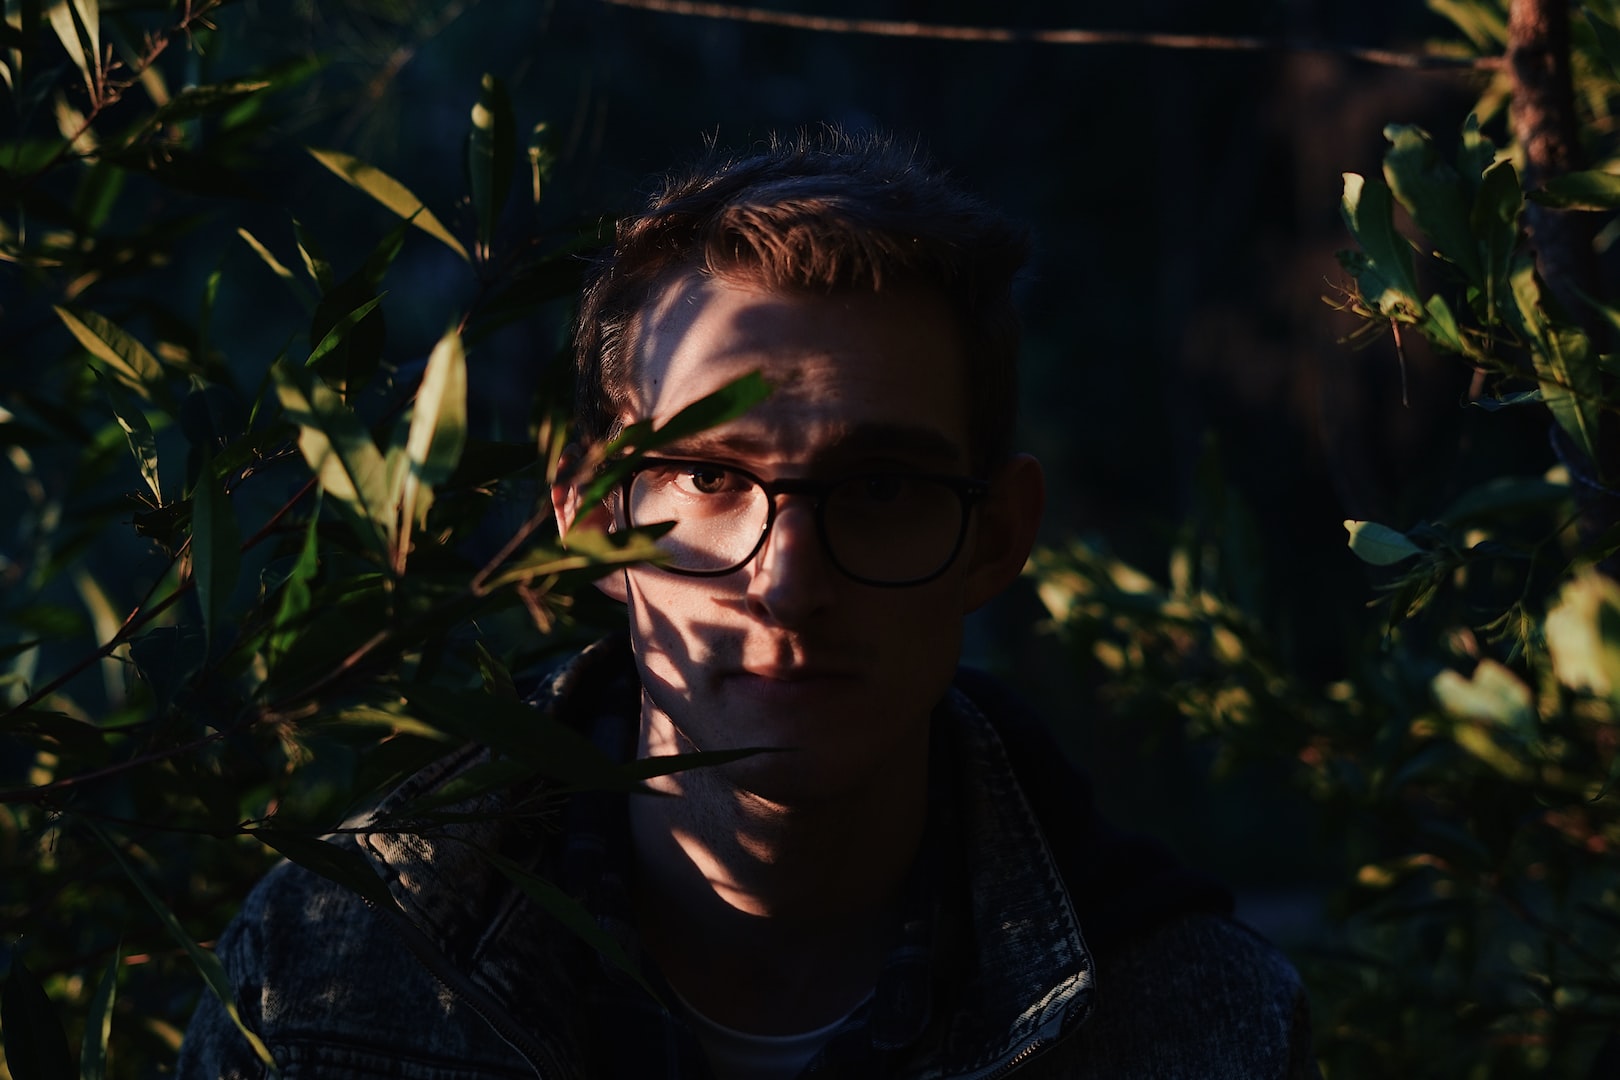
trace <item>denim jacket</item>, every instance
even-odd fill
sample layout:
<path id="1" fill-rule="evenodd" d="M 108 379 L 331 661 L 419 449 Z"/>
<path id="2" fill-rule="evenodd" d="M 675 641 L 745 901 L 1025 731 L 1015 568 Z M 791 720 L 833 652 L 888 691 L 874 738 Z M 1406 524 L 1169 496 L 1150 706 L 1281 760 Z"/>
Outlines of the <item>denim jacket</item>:
<path id="1" fill-rule="evenodd" d="M 1225 915 L 1230 902 L 1221 889 L 1177 867 L 1157 844 L 1115 833 L 1093 813 L 1085 779 L 1067 767 L 1042 727 L 993 681 L 965 671 L 936 713 L 928 829 L 874 994 L 843 1023 L 806 1070 L 807 1077 L 1311 1077 L 1307 1009 L 1297 974 L 1274 947 Z M 625 795 L 577 794 L 565 800 L 532 788 L 470 806 L 449 825 L 352 833 L 400 906 L 370 905 L 346 889 L 293 864 L 281 864 L 254 890 L 218 944 L 240 1017 L 264 1040 L 286 1079 L 382 1077 L 439 1080 L 707 1077 L 708 1065 L 652 964 L 639 953 L 631 912 Z M 626 752 L 634 735 L 637 695 L 627 646 L 614 640 L 586 650 L 550 682 L 542 703 L 615 752 Z M 219 1002 L 209 996 L 198 1008 L 183 1045 L 177 1074 L 184 1079 L 267 1075 Z M 489 851 L 529 868 L 584 905 L 618 959 L 565 928 L 548 891 L 521 888 L 491 863 Z M 467 747 L 412 778 L 368 817 L 375 824 L 489 759 L 486 751 Z"/>

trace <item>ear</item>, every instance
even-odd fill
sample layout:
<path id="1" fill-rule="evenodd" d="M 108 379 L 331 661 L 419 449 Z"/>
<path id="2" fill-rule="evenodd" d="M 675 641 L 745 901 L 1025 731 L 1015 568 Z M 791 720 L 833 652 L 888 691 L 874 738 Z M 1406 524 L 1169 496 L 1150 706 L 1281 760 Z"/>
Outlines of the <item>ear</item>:
<path id="1" fill-rule="evenodd" d="M 558 476 L 567 478 L 551 486 L 550 495 L 562 545 L 566 548 L 568 535 L 575 527 L 607 531 L 611 531 L 614 523 L 609 508 L 600 502 L 590 507 L 583 507 L 578 478 L 573 476 L 574 468 L 584 454 L 577 446 L 571 445 L 565 449 L 561 459 Z M 617 568 L 594 582 L 595 586 L 606 595 L 622 603 L 626 601 L 627 593 L 624 573 Z"/>
<path id="2" fill-rule="evenodd" d="M 1045 504 L 1044 472 L 1038 460 L 1028 454 L 1019 454 L 1006 461 L 992 476 L 990 491 L 976 510 L 976 522 L 969 552 L 969 563 L 964 582 L 964 612 L 975 610 L 1003 591 L 1019 576 L 1033 547 Z"/>

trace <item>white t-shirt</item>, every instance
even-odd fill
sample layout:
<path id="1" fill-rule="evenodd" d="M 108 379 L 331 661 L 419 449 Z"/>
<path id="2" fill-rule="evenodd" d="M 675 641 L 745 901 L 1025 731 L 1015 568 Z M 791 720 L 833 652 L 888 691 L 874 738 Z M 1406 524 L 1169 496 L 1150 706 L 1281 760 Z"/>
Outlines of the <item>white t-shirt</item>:
<path id="1" fill-rule="evenodd" d="M 791 1080 L 798 1076 L 841 1024 L 865 1002 L 860 1002 L 847 1013 L 826 1025 L 806 1032 L 786 1035 L 762 1035 L 743 1032 L 717 1023 L 698 1011 L 677 992 L 674 997 L 705 1051 L 717 1080 Z"/>

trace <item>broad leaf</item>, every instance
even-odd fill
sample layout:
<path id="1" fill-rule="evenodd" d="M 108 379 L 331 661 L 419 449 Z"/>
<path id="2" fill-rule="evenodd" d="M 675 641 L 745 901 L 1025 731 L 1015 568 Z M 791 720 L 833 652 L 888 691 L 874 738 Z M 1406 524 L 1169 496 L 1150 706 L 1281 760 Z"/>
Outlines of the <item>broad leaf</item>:
<path id="1" fill-rule="evenodd" d="M 410 219 L 414 225 L 443 242 L 464 260 L 471 261 L 464 247 L 408 188 L 382 171 L 341 152 L 309 148 L 309 153 L 327 168 L 353 186 L 367 194 L 400 217 Z"/>
<path id="2" fill-rule="evenodd" d="M 1344 221 L 1362 249 L 1360 260 L 1354 260 L 1347 266 L 1357 278 L 1364 296 L 1381 315 L 1415 317 L 1423 305 L 1419 299 L 1411 250 L 1406 239 L 1395 228 L 1393 218 L 1393 199 L 1389 188 L 1379 180 L 1368 180 L 1356 173 L 1345 173 L 1341 212 Z"/>
<path id="3" fill-rule="evenodd" d="M 1385 525 L 1370 521 L 1346 520 L 1344 525 L 1349 534 L 1349 546 L 1352 552 L 1369 564 L 1381 566 L 1393 565 L 1423 553 L 1423 549 L 1402 533 Z"/>
<path id="4" fill-rule="evenodd" d="M 1455 264 L 1471 281 L 1481 277 L 1479 254 L 1469 222 L 1472 201 L 1465 192 L 1458 173 L 1440 156 L 1428 134 L 1421 129 L 1411 125 L 1391 125 L 1383 132 L 1392 145 L 1384 156 L 1384 174 L 1392 192 L 1420 229 L 1426 232 L 1440 255 Z"/>
<path id="5" fill-rule="evenodd" d="M 1595 570 L 1587 569 L 1563 586 L 1555 604 L 1545 618 L 1544 629 L 1547 646 L 1558 681 L 1573 690 L 1589 692 L 1600 697 L 1614 697 L 1620 690 L 1620 584 Z"/>
<path id="6" fill-rule="evenodd" d="M 1533 698 L 1531 690 L 1515 673 L 1496 661 L 1487 658 L 1481 660 L 1467 679 L 1454 670 L 1443 671 L 1433 680 L 1432 689 L 1438 702 L 1452 716 L 1485 720 L 1494 724 L 1513 729 L 1525 729 L 1534 722 Z"/>
<path id="7" fill-rule="evenodd" d="M 482 78 L 480 98 L 473 108 L 467 146 L 467 173 L 472 202 L 478 224 L 478 246 L 482 257 L 487 259 L 495 224 L 506 201 L 514 165 L 515 133 L 510 101 L 502 82 L 486 73 Z"/>

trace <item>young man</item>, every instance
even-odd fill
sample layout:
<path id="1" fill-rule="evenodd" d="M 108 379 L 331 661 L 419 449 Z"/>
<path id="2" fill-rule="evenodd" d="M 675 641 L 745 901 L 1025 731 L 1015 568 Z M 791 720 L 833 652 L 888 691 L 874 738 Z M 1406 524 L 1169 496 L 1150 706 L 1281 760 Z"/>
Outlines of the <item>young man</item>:
<path id="1" fill-rule="evenodd" d="M 553 492 L 564 529 L 668 524 L 664 562 L 621 570 L 599 584 L 627 607 L 628 637 L 591 648 L 551 682 L 544 706 L 626 758 L 759 747 L 765 752 L 653 781 L 664 796 L 574 795 L 555 834 L 531 834 L 497 817 L 422 837 L 378 831 L 360 839 L 407 914 L 404 920 L 289 866 L 258 889 L 220 945 L 244 1017 L 291 1076 L 550 1077 L 1287 1077 L 1311 1075 L 1303 994 L 1294 971 L 1270 946 L 1227 918 L 1224 893 L 1175 867 L 1155 845 L 1110 832 L 1042 729 L 994 682 L 957 668 L 963 619 L 1016 578 L 1032 545 L 1044 498 L 1039 464 L 1011 450 L 1016 330 L 1009 285 L 1024 256 L 1023 234 L 890 142 L 826 136 L 776 143 L 751 157 L 719 158 L 665 187 L 620 232 L 587 287 L 578 340 L 581 439 L 588 447 L 641 419 L 659 423 L 742 375 L 761 371 L 773 393 L 746 415 L 645 457 L 604 503 L 584 505 L 577 485 Z M 544 914 L 483 857 L 490 850 L 526 860 L 583 902 L 649 985 L 644 986 Z M 204 1004 L 182 1052 L 182 1076 L 261 1075 L 257 1060 L 218 1006 Z M 431 792 L 480 759 L 471 749 L 412 780 L 395 800 Z"/>

